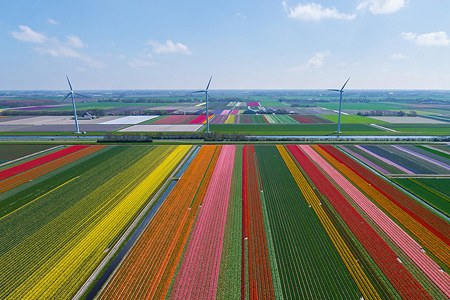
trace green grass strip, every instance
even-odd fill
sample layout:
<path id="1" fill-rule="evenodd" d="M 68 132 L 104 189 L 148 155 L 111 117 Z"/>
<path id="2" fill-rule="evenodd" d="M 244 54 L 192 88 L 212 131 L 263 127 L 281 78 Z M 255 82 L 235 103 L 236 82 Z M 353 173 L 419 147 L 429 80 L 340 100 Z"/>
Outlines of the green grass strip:
<path id="1" fill-rule="evenodd" d="M 124 147 L 114 147 L 116 148 L 111 148 L 107 151 L 103 152 L 99 155 L 92 157 L 79 165 L 75 168 L 66 169 L 64 172 L 60 173 L 52 174 L 52 176 L 41 182 L 36 182 L 36 184 L 32 185 L 25 189 L 21 190 L 13 189 L 15 193 L 5 198 L 0 198 L 0 218 L 21 206 L 41 196 L 51 190 L 61 185 L 69 180 L 86 172 L 94 168 L 105 161 L 127 149 Z"/>
<path id="2" fill-rule="evenodd" d="M 290 172 L 278 151 L 274 146 L 255 146 L 261 176 L 262 188 L 275 251 L 282 289 L 285 299 L 292 299 L 297 298 L 308 299 L 358 299 L 360 291 L 324 229 L 315 213 L 307 204 Z"/>
<path id="3" fill-rule="evenodd" d="M 242 247 L 241 243 L 242 227 L 242 146 L 236 146 L 236 150 L 231 189 L 229 208 L 227 214 L 227 221 L 225 226 L 225 230 L 219 277 L 217 292 L 217 299 L 240 299 L 241 291 L 241 259 Z"/>
<path id="4" fill-rule="evenodd" d="M 447 216 L 450 217 L 450 203 L 448 195 L 450 194 L 449 189 L 450 183 L 450 179 L 446 178 L 395 178 L 394 181 L 404 188 Z"/>

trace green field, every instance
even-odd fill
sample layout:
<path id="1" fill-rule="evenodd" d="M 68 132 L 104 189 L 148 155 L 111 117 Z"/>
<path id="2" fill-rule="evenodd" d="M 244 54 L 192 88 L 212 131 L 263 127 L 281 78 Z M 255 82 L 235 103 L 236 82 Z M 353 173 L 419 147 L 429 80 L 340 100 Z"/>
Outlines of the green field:
<path id="1" fill-rule="evenodd" d="M 344 99 L 342 106 L 342 110 L 403 110 L 409 109 L 400 103 L 382 102 L 347 102 L 346 103 Z M 317 106 L 325 108 L 334 110 L 338 110 L 339 102 L 337 97 L 337 102 L 317 102 Z"/>
<path id="2" fill-rule="evenodd" d="M 306 299 L 354 299 L 358 297 L 359 292 L 357 287 L 315 213 L 309 206 L 299 189 L 290 172 L 276 148 L 272 146 L 260 146 L 255 147 L 259 166 L 262 186 L 261 193 L 268 211 L 268 222 L 271 228 L 283 295 L 287 299 L 293 299 L 301 295 Z M 306 270 L 311 270 L 307 274 Z"/>
<path id="3" fill-rule="evenodd" d="M 220 272 L 217 291 L 218 293 L 218 299 L 235 299 L 239 297 L 241 292 L 241 262 L 242 240 L 242 151 L 242 146 L 237 146 L 235 158 L 230 195 L 229 208 L 227 214 L 227 220 L 224 234 L 223 249 L 221 260 Z"/>
<path id="4" fill-rule="evenodd" d="M 140 125 L 149 125 L 157 121 L 158 120 L 162 119 L 166 117 L 166 115 L 162 115 L 160 116 L 159 116 L 155 118 L 153 118 L 149 120 L 145 121 L 141 123 L 138 124 Z"/>
<path id="5" fill-rule="evenodd" d="M 53 146 L 49 145 L 2 145 L 0 148 L 0 164 L 12 160 L 28 155 L 41 151 L 48 149 Z"/>
<path id="6" fill-rule="evenodd" d="M 273 101 L 260 101 L 260 104 L 264 107 L 272 107 L 270 106 L 276 107 L 291 106 L 285 102 Z"/>
<path id="7" fill-rule="evenodd" d="M 368 117 L 367 117 L 356 115 L 341 115 L 341 124 L 390 124 L 386 122 Z M 333 122 L 337 123 L 338 119 L 338 115 L 336 114 L 325 114 L 319 116 Z"/>
<path id="8" fill-rule="evenodd" d="M 299 123 L 288 115 L 265 115 L 265 117 L 271 125 L 272 124 L 299 124 Z"/>
<path id="9" fill-rule="evenodd" d="M 336 124 L 269 124 L 271 125 L 263 124 L 211 124 L 210 127 L 212 132 L 227 134 L 259 135 L 333 135 L 336 131 Z M 383 135 L 387 132 L 362 124 L 343 124 L 341 129 L 344 135 Z"/>
<path id="10" fill-rule="evenodd" d="M 115 102 L 80 102 L 76 104 L 78 111 L 93 110 L 106 110 L 120 108 L 126 109 L 136 107 L 148 108 L 164 106 L 169 105 L 171 106 L 180 104 L 176 103 L 137 103 Z M 70 103 L 64 106 L 44 109 L 41 111 L 54 111 L 52 112 L 72 111 L 72 107 Z"/>
<path id="11" fill-rule="evenodd" d="M 397 131 L 400 133 L 408 135 L 441 135 L 450 136 L 450 124 L 419 124 L 421 125 L 413 124 L 388 124 L 383 126 Z"/>
<path id="12" fill-rule="evenodd" d="M 429 147 L 422 146 L 418 146 L 419 148 L 429 152 L 445 158 L 450 159 L 450 154 L 444 153 L 444 152 L 433 149 L 427 148 Z M 435 148 L 437 147 L 439 146 L 435 146 Z M 439 149 L 438 147 L 437 149 Z"/>
<path id="13" fill-rule="evenodd" d="M 393 180 L 406 189 L 420 198 L 424 201 L 438 210 L 450 218 L 450 178 L 397 178 Z"/>
<path id="14" fill-rule="evenodd" d="M 66 250 L 77 245 L 95 245 L 90 238 L 89 243 L 83 242 L 94 228 L 106 223 L 101 219 L 111 214 L 119 203 L 131 191 L 144 189 L 138 187 L 141 181 L 165 159 L 172 147 L 146 147 L 116 147 L 56 176 L 41 184 L 42 190 L 34 186 L 21 192 L 22 198 L 17 195 L 4 199 L 5 203 L 12 203 L 12 198 L 23 199 L 21 198 L 33 199 L 12 214 L 5 216 L 0 224 L 0 255 L 2 259 L 0 270 L 2 281 L 7 284 L 8 290 L 0 289 L 3 296 L 8 295 L 12 298 L 23 298 L 12 296 L 13 292 L 22 293 L 24 289 L 29 291 L 34 288 L 37 278 L 43 279 L 49 268 L 57 269 L 60 259 L 71 253 Z M 104 226 L 116 232 L 104 235 L 105 240 L 89 256 L 85 258 L 71 275 L 62 276 L 50 284 L 60 284 L 62 279 L 68 281 L 63 292 L 67 295 L 53 298 L 65 298 L 69 295 L 73 295 L 105 254 L 104 250 L 112 244 L 121 232 L 121 226 Z M 131 211 L 125 215 L 127 219 L 113 218 L 107 222 L 121 221 L 125 226 L 139 210 L 138 206 L 136 211 Z M 54 185 L 55 180 L 59 186 L 48 191 L 49 185 Z M 69 259 L 71 265 L 77 259 Z M 150 198 L 147 196 L 140 199 L 141 201 Z M 39 201 L 34 201 L 40 193 Z"/>

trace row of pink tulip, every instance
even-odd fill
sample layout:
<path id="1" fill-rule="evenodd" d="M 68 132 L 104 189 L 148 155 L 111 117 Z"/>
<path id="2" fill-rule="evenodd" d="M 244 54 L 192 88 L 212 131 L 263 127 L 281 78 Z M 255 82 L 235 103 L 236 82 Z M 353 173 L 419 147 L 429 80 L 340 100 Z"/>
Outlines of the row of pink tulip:
<path id="1" fill-rule="evenodd" d="M 236 146 L 228 145 L 223 147 L 209 185 L 199 213 L 186 250 L 183 261 L 178 272 L 171 295 L 171 299 L 215 299 L 220 266 L 220 259 L 222 251 L 223 241 L 228 205 Z"/>
<path id="2" fill-rule="evenodd" d="M 419 161 L 422 160 L 440 167 L 448 171 L 450 170 L 450 165 L 432 158 L 428 156 L 412 150 L 405 147 L 395 145 L 391 146 L 393 147 L 419 159 Z"/>
<path id="3" fill-rule="evenodd" d="M 407 174 L 414 174 L 414 172 L 392 161 L 386 158 L 379 155 L 372 151 L 361 146 L 358 145 L 354 147 L 356 147 L 361 150 L 384 162 L 385 163 L 391 165 Z"/>
<path id="4" fill-rule="evenodd" d="M 362 193 L 341 174 L 309 146 L 300 146 L 300 148 L 324 170 L 353 200 L 388 236 L 431 280 L 448 297 L 450 297 L 450 276 L 445 272 L 443 272 L 439 265 L 435 262 L 423 251 L 422 247 L 401 228 Z"/>

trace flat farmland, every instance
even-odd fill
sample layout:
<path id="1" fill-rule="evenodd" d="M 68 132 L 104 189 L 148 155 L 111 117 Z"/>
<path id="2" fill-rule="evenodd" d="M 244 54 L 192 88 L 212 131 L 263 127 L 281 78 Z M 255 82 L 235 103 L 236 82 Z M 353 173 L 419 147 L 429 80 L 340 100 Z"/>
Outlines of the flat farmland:
<path id="1" fill-rule="evenodd" d="M 342 124 L 384 124 L 389 123 L 384 120 L 371 117 L 367 117 L 356 115 L 341 115 L 341 120 Z M 319 116 L 333 122 L 336 123 L 338 118 L 337 114 L 329 115 L 330 114 L 326 114 Z"/>
<path id="2" fill-rule="evenodd" d="M 68 298 L 74 294 L 106 253 L 109 245 L 162 184 L 170 173 L 190 150 L 189 146 L 172 147 L 113 147 L 99 155 L 93 157 L 74 168 L 47 180 L 48 190 L 30 187 L 27 191 L 19 191 L 28 201 L 13 211 L 0 218 L 1 243 L 0 254 L 1 258 L 0 275 L 2 284 L 1 298 Z M 13 201 L 19 196 L 14 195 L 2 200 L 2 204 Z M 8 169 L 3 171 L 14 177 Z M 42 167 L 52 162 L 43 162 Z M 25 167 L 17 171 L 25 172 Z M 19 230 L 15 224 L 21 224 Z"/>
<path id="3" fill-rule="evenodd" d="M 374 119 L 388 123 L 397 124 L 445 124 L 446 122 L 447 121 L 430 118 L 418 117 L 419 116 L 413 117 L 406 117 L 408 116 L 400 117 L 394 117 L 386 116 L 384 117 L 372 117 L 372 119 Z"/>
<path id="4" fill-rule="evenodd" d="M 432 149 L 411 145 L 350 145 L 348 146 L 341 146 L 341 148 L 361 161 L 384 175 L 391 176 L 412 176 L 416 177 L 425 176 L 450 176 L 450 159 L 439 152 L 433 154 Z"/>
<path id="5" fill-rule="evenodd" d="M 330 135 L 336 132 L 336 124 L 269 124 L 271 125 L 263 124 L 211 124 L 211 130 L 214 132 L 230 134 L 257 135 Z M 375 135 L 386 134 L 386 132 L 376 128 L 363 124 L 342 124 L 342 131 L 350 135 Z"/>
<path id="6" fill-rule="evenodd" d="M 445 124 L 420 124 L 420 126 L 413 124 L 385 124 L 382 126 L 398 131 L 396 132 L 408 135 L 412 134 L 417 135 L 441 135 L 450 136 L 450 123 Z"/>
<path id="7" fill-rule="evenodd" d="M 98 124 L 118 124 L 133 125 L 141 123 L 158 117 L 159 116 L 129 116 L 125 117 L 121 117 L 116 119 L 104 121 Z"/>
<path id="8" fill-rule="evenodd" d="M 0 125 L 59 125 L 63 125 L 74 124 L 73 116 L 37 116 L 33 117 L 26 117 L 18 119 L 17 118 L 7 117 L 3 120 L 4 119 L 0 120 Z M 99 124 L 116 120 L 120 120 L 122 117 L 112 116 L 99 117 L 101 118 L 85 120 L 79 120 L 79 124 Z M 128 124 L 126 123 L 115 123 L 118 124 Z"/>
<path id="9" fill-rule="evenodd" d="M 0 164 L 4 164 L 5 163 L 25 156 L 32 155 L 38 152 L 43 151 L 44 151 L 53 147 L 55 146 L 45 145 L 1 145 L 0 148 Z"/>
<path id="10" fill-rule="evenodd" d="M 121 132 L 195 132 L 199 130 L 203 125 L 201 123 L 199 124 L 187 124 L 177 125 L 179 124 L 173 125 L 135 125 L 119 130 Z"/>
<path id="11" fill-rule="evenodd" d="M 368 103 L 364 102 L 356 102 L 346 103 L 344 102 L 342 106 L 344 111 L 347 110 L 404 110 L 409 108 L 406 106 L 402 105 L 402 103 L 384 102 L 372 102 Z M 322 103 L 318 102 L 317 105 L 321 107 L 334 110 L 338 110 L 338 97 L 336 97 L 337 102 L 331 103 L 333 102 Z"/>
<path id="12" fill-rule="evenodd" d="M 77 109 L 81 111 L 86 110 L 102 109 L 107 110 L 122 108 L 126 109 L 132 107 L 148 108 L 159 107 L 165 105 L 173 105 L 173 103 L 137 103 L 115 102 L 83 102 L 81 103 L 77 103 Z M 44 109 L 50 111 L 66 111 L 70 112 L 72 108 L 71 107 L 70 102 L 68 105 L 62 106 L 52 108 Z"/>
<path id="13" fill-rule="evenodd" d="M 10 132 L 14 134 L 15 133 L 21 133 L 21 132 L 33 134 L 36 133 L 50 134 L 51 135 L 56 132 L 63 133 L 72 134 L 75 130 L 75 126 L 73 122 L 72 124 L 58 125 L 59 124 L 43 125 L 8 125 L 4 126 L 0 125 L 0 130 L 6 133 Z M 123 125 L 117 124 L 113 125 L 109 124 L 80 124 L 80 131 L 93 132 L 109 132 L 116 131 L 125 127 L 130 125 Z"/>
<path id="14" fill-rule="evenodd" d="M 450 295 L 450 238 L 448 212 L 444 203 L 448 201 L 448 182 L 439 178 L 392 177 L 396 184 L 370 164 L 391 161 L 418 174 L 397 173 L 402 176 L 417 175 L 427 171 L 432 175 L 446 176 L 447 159 L 441 145 L 349 145 L 341 146 L 319 145 L 230 145 L 147 146 L 83 145 L 59 147 L 53 151 L 21 160 L 0 169 L 0 187 L 8 188 L 8 192 L 0 195 L 0 299 L 59 299 L 83 298 L 114 299 L 200 299 L 448 299 Z M 121 240 L 131 244 L 121 249 Z M 116 248 L 124 254 L 117 257 Z M 414 160 L 421 160 L 412 168 Z"/>
<path id="15" fill-rule="evenodd" d="M 438 210 L 444 214 L 448 217 L 450 217 L 450 178 L 395 178 L 394 181 L 407 190 Z"/>

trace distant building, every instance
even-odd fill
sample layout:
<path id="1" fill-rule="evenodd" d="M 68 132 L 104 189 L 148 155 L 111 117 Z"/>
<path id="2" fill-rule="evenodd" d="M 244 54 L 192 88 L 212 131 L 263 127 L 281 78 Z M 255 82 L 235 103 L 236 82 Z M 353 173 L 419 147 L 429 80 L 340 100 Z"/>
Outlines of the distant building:
<path id="1" fill-rule="evenodd" d="M 78 117 L 78 120 L 89 120 L 96 119 L 97 117 L 93 115 L 92 116 L 89 112 L 85 112 L 81 117 Z"/>

